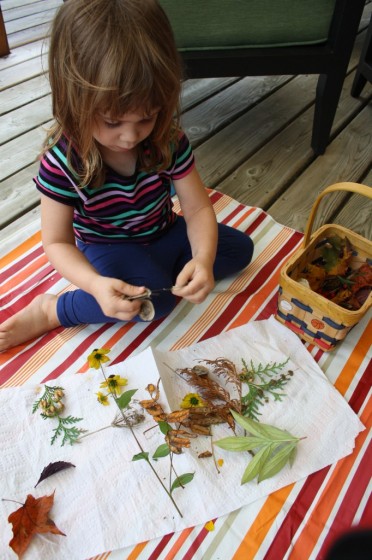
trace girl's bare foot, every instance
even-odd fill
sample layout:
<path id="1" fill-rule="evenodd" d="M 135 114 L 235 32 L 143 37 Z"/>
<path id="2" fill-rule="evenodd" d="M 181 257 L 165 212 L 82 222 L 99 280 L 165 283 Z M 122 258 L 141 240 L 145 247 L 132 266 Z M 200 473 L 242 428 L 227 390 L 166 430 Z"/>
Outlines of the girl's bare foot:
<path id="1" fill-rule="evenodd" d="M 41 335 L 59 326 L 60 326 L 56 311 L 57 296 L 49 294 L 37 295 L 30 304 L 0 325 L 0 351 L 4 351 Z"/>

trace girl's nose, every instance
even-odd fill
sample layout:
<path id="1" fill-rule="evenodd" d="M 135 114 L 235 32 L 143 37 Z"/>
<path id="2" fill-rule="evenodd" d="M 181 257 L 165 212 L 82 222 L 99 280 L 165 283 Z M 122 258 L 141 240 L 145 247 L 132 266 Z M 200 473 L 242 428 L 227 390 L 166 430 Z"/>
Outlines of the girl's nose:
<path id="1" fill-rule="evenodd" d="M 133 127 L 127 127 L 126 129 L 122 131 L 120 135 L 120 139 L 121 141 L 131 143 L 136 141 L 138 136 L 137 133 L 136 129 Z"/>

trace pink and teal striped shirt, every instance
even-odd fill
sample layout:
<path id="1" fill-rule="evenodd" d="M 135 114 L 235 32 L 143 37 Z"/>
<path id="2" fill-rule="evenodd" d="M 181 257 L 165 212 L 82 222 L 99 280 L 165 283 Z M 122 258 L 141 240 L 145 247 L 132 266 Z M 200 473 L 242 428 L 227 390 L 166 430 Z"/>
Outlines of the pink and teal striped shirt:
<path id="1" fill-rule="evenodd" d="M 172 180 L 184 177 L 191 171 L 194 165 L 194 156 L 186 135 L 181 133 L 178 146 L 173 153 L 171 165 L 166 169 L 147 172 L 136 170 L 133 176 L 123 176 L 108 167 L 104 184 L 99 188 L 87 186 L 82 189 L 78 188 L 75 174 L 68 166 L 66 153 L 67 149 L 66 142 L 63 138 L 42 157 L 38 176 L 34 180 L 39 191 L 58 202 L 74 207 L 74 230 L 76 238 L 89 243 L 149 242 L 163 234 L 176 220 L 176 215 L 172 210 L 171 189 Z M 79 161 L 76 151 L 72 156 L 73 161 Z"/>

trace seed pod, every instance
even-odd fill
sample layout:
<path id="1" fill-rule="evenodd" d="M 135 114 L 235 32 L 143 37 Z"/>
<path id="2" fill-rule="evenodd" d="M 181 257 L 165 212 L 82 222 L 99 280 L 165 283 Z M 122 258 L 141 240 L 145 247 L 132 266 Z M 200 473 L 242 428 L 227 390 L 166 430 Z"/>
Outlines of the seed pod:
<path id="1" fill-rule="evenodd" d="M 59 402 L 62 398 L 64 396 L 64 392 L 60 389 L 56 389 L 53 394 L 52 400 L 55 402 Z"/>
<path id="2" fill-rule="evenodd" d="M 208 376 L 209 372 L 208 368 L 204 366 L 200 365 L 197 365 L 192 367 L 192 371 L 197 375 L 201 377 L 203 377 Z"/>
<path id="3" fill-rule="evenodd" d="M 47 409 L 42 413 L 49 417 L 53 417 L 57 415 L 57 414 L 55 410 L 51 411 L 49 407 L 48 409 Z M 50 407 L 53 408 L 55 407 Z"/>
<path id="4" fill-rule="evenodd" d="M 59 402 L 56 402 L 54 406 L 55 410 L 59 413 L 63 411 L 65 407 L 65 406 L 62 402 L 58 401 Z"/>

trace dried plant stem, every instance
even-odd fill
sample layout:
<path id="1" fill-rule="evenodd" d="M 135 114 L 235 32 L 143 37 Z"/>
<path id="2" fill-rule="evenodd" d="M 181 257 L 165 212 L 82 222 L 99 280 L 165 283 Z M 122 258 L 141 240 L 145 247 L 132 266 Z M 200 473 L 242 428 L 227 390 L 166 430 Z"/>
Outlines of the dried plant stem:
<path id="1" fill-rule="evenodd" d="M 93 431 L 84 434 L 77 439 L 76 441 L 78 444 L 80 440 L 89 436 L 93 435 L 109 428 L 113 427 L 112 424 L 110 424 L 108 425 Z"/>
<path id="2" fill-rule="evenodd" d="M 123 411 L 120 407 L 117 402 L 117 398 L 115 392 L 111 388 L 108 383 L 106 384 L 115 402 L 118 407 L 124 423 L 130 431 L 140 450 L 146 457 L 145 452 L 142 446 L 135 433 L 132 426 L 128 423 Z M 150 467 L 157 479 L 160 484 L 168 496 L 181 518 L 184 518 L 174 499 L 171 494 L 170 490 L 167 489 L 151 462 L 147 459 L 145 459 L 147 463 Z M 100 364 L 102 373 L 105 380 L 107 382 L 107 380 L 102 364 Z"/>

